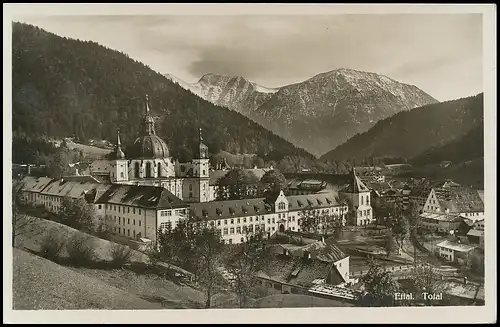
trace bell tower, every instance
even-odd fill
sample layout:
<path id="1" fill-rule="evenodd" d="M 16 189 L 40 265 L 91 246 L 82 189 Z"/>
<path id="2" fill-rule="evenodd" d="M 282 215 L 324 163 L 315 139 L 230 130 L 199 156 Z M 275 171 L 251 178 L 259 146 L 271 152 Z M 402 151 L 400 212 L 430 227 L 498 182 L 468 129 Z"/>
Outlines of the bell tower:
<path id="1" fill-rule="evenodd" d="M 114 152 L 114 162 L 112 163 L 111 180 L 114 182 L 119 182 L 128 181 L 129 177 L 128 176 L 128 162 L 125 157 L 125 155 L 121 148 L 120 132 L 118 128 L 117 133 L 117 139 Z"/>

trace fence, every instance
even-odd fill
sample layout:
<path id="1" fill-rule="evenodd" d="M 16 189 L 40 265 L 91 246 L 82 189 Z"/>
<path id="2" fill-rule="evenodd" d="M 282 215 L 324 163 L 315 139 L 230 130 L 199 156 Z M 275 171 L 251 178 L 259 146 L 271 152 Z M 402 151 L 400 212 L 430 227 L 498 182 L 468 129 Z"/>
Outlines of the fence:
<path id="1" fill-rule="evenodd" d="M 411 269 L 416 266 L 412 265 L 408 264 L 409 265 L 403 265 L 387 267 L 384 268 L 384 271 L 395 272 L 407 271 Z M 350 272 L 349 276 L 352 278 L 353 277 L 358 277 L 362 276 L 368 272 L 370 270 L 360 270 L 362 271 Z M 417 266 L 423 266 L 426 264 L 420 263 L 422 264 L 418 264 Z"/>

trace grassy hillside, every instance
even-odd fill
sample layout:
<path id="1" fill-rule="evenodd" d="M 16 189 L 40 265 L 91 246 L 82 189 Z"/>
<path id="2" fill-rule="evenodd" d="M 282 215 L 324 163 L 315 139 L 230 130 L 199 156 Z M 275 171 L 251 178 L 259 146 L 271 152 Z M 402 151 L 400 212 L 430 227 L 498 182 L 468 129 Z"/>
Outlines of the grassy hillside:
<path id="1" fill-rule="evenodd" d="M 409 159 L 417 156 L 432 148 L 437 148 L 463 137 L 473 129 L 478 127 L 483 122 L 483 93 L 476 96 L 419 107 L 409 111 L 401 112 L 379 122 L 367 132 L 354 136 L 345 143 L 324 155 L 321 159 L 333 159 L 337 160 L 354 159 L 362 159 L 368 157 L 404 157 Z M 483 147 L 483 142 L 475 144 L 479 148 Z"/>
<path id="2" fill-rule="evenodd" d="M 103 309 L 161 309 L 161 304 L 149 302 L 96 279 L 88 277 L 84 275 L 37 256 L 18 249 L 13 249 L 13 310 L 34 310 L 38 309 L 47 310 Z"/>
<path id="3" fill-rule="evenodd" d="M 212 104 L 183 89 L 165 77 L 141 63 L 130 58 L 125 54 L 106 48 L 96 43 L 64 38 L 27 24 L 13 23 L 13 133 L 22 136 L 43 135 L 58 138 L 75 135 L 81 142 L 88 139 L 115 140 L 117 127 L 121 129 L 122 144 L 131 144 L 142 130 L 141 122 L 146 108 L 145 97 L 149 95 L 149 106 L 157 122 L 155 126 L 157 134 L 167 142 L 173 156 L 183 159 L 192 155 L 199 133 L 199 128 L 203 129 L 205 142 L 214 153 L 224 150 L 233 153 L 267 153 L 279 148 L 272 160 L 277 160 L 286 155 L 296 154 L 308 157 L 312 155 L 277 136 L 239 113 Z"/>

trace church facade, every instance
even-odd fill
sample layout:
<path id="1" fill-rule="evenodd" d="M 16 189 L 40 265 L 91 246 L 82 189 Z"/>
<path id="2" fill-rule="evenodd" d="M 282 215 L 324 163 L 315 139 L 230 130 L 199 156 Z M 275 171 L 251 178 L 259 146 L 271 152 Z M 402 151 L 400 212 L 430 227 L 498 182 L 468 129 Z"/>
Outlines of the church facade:
<path id="1" fill-rule="evenodd" d="M 148 100 L 146 102 L 146 112 L 142 124 L 142 133 L 127 150 L 127 157 L 122 150 L 120 136 L 118 131 L 116 146 L 111 158 L 107 160 L 97 160 L 91 163 L 89 170 L 90 175 L 109 177 L 110 182 L 114 184 L 122 184 L 142 186 L 156 186 L 163 187 L 185 202 L 196 203 L 212 201 L 215 192 L 209 188 L 209 159 L 208 148 L 203 142 L 201 130 L 198 150 L 194 159 L 186 163 L 182 163 L 172 160 L 166 143 L 155 133 L 154 120 L 150 112 Z"/>

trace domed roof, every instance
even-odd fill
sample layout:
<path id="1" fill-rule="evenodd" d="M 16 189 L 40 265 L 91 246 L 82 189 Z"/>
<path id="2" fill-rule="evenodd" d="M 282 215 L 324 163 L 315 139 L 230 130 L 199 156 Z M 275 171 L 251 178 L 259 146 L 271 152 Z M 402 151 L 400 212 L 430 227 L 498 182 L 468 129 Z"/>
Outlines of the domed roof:
<path id="1" fill-rule="evenodd" d="M 146 159 L 169 158 L 169 150 L 165 142 L 159 137 L 156 135 L 152 134 L 150 135 L 144 135 L 137 138 L 134 143 L 130 148 L 127 154 L 128 158 L 133 159 Z"/>
<path id="2" fill-rule="evenodd" d="M 146 159 L 169 158 L 169 151 L 167 145 L 161 138 L 157 136 L 154 127 L 154 120 L 150 112 L 148 101 L 148 97 L 146 94 L 146 112 L 143 121 L 143 128 L 142 135 L 137 138 L 132 146 L 127 150 L 127 157 L 130 159 Z"/>

